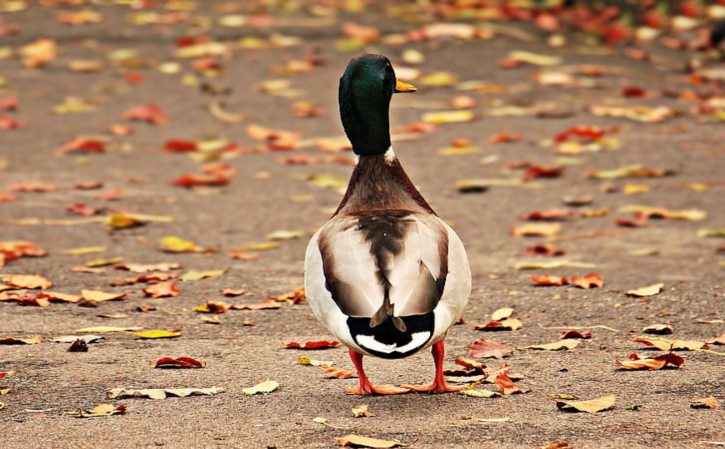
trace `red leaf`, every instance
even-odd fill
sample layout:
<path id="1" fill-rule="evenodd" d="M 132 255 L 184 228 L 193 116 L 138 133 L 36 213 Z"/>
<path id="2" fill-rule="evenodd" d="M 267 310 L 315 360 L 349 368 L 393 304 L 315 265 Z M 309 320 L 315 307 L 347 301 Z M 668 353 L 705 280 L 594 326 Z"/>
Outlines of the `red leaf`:
<path id="1" fill-rule="evenodd" d="M 530 167 L 524 172 L 523 177 L 525 180 L 529 180 L 539 178 L 557 178 L 561 176 L 565 167 L 559 166 L 547 167 L 539 166 L 535 165 Z"/>
<path id="2" fill-rule="evenodd" d="M 636 212 L 632 218 L 617 218 L 615 222 L 618 226 L 627 227 L 643 227 L 647 226 L 648 222 L 648 215 L 640 212 Z"/>
<path id="3" fill-rule="evenodd" d="M 101 136 L 86 136 L 88 137 L 78 136 L 67 142 L 57 150 L 62 154 L 73 153 L 103 153 L 106 149 L 105 147 L 108 139 Z"/>
<path id="4" fill-rule="evenodd" d="M 13 111 L 17 110 L 19 104 L 17 98 L 13 97 L 8 97 L 0 99 L 0 111 Z"/>
<path id="5" fill-rule="evenodd" d="M 568 218 L 574 215 L 572 211 L 564 209 L 550 209 L 543 211 L 536 211 L 520 216 L 520 219 L 528 221 L 560 221 Z"/>
<path id="6" fill-rule="evenodd" d="M 96 209 L 89 206 L 84 203 L 74 203 L 66 208 L 66 211 L 72 213 L 85 216 L 91 216 L 100 214 L 103 211 L 100 209 Z"/>
<path id="7" fill-rule="evenodd" d="M 587 331 L 581 332 L 577 330 L 565 330 L 560 334 L 559 338 L 562 339 L 576 338 L 585 339 L 591 339 L 592 335 L 591 331 Z"/>
<path id="8" fill-rule="evenodd" d="M 165 357 L 157 360 L 154 365 L 154 368 L 204 368 L 207 364 L 188 357 L 180 357 L 175 359 L 167 357 Z"/>
<path id="9" fill-rule="evenodd" d="M 20 127 L 20 123 L 14 118 L 9 116 L 0 115 L 0 129 L 2 129 L 6 130 L 18 128 Z"/>
<path id="10" fill-rule="evenodd" d="M 168 152 L 177 153 L 193 152 L 198 150 L 198 146 L 196 142 L 187 140 L 172 139 L 166 141 L 164 145 L 164 150 Z"/>
<path id="11" fill-rule="evenodd" d="M 324 349 L 337 347 L 341 343 L 338 341 L 333 341 L 322 340 L 320 341 L 310 341 L 303 343 L 298 342 L 294 341 L 284 342 L 285 348 L 302 349 L 309 350 L 320 349 Z"/>
<path id="12" fill-rule="evenodd" d="M 168 120 L 163 110 L 159 106 L 150 103 L 150 104 L 136 106 L 129 109 L 123 113 L 122 118 L 123 120 L 134 121 L 144 121 L 156 125 L 162 125 L 168 123 Z"/>
<path id="13" fill-rule="evenodd" d="M 548 257 L 561 256 L 565 254 L 565 249 L 557 248 L 550 244 L 538 244 L 536 245 L 525 247 L 524 256 L 543 256 Z"/>
<path id="14" fill-rule="evenodd" d="M 514 351 L 505 345 L 494 341 L 482 339 L 478 339 L 469 346 L 468 357 L 481 358 L 493 357 L 498 359 L 506 356 Z"/>
<path id="15" fill-rule="evenodd" d="M 502 364 L 499 370 L 494 374 L 496 375 L 494 383 L 498 387 L 502 390 L 502 395 L 508 395 L 520 393 L 524 393 L 527 391 L 518 388 L 508 374 L 510 370 L 510 366 L 506 364 Z"/>

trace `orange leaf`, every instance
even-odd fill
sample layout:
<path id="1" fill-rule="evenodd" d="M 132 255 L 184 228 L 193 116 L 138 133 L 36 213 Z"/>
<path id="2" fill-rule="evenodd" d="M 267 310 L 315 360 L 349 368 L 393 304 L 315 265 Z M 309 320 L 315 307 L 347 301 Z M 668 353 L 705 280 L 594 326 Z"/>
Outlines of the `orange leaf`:
<path id="1" fill-rule="evenodd" d="M 91 290 L 87 290 L 83 289 L 81 293 L 82 298 L 88 301 L 103 302 L 101 301 L 119 300 L 124 299 L 128 294 L 124 292 L 118 293 L 109 293 L 101 291 Z"/>
<path id="2" fill-rule="evenodd" d="M 566 278 L 557 276 L 547 275 L 541 275 L 539 276 L 531 276 L 531 281 L 538 285 L 547 286 L 559 286 L 568 284 L 569 282 Z"/>
<path id="3" fill-rule="evenodd" d="M 258 310 L 277 309 L 282 306 L 276 301 L 271 299 L 267 299 L 258 303 L 249 305 L 245 305 L 235 304 L 231 306 L 232 309 L 237 310 Z"/>
<path id="4" fill-rule="evenodd" d="M 325 367 L 320 367 L 322 371 L 326 376 L 341 379 L 345 379 L 355 377 L 357 377 L 356 372 L 354 371 L 333 367 Z"/>
<path id="5" fill-rule="evenodd" d="M 322 340 L 320 341 L 309 341 L 304 343 L 300 343 L 295 341 L 283 342 L 283 344 L 286 348 L 301 349 L 308 350 L 325 349 L 337 347 L 341 343 L 338 341 L 332 341 Z"/>
<path id="6" fill-rule="evenodd" d="M 154 298 L 167 297 L 177 297 L 180 293 L 177 287 L 177 281 L 169 281 L 155 284 L 143 289 L 143 291 L 146 295 Z"/>
<path id="7" fill-rule="evenodd" d="M 123 120 L 132 121 L 144 121 L 156 125 L 162 125 L 168 123 L 168 120 L 163 110 L 157 105 L 149 103 L 150 104 L 141 105 L 130 108 L 123 113 L 122 118 Z"/>
<path id="8" fill-rule="evenodd" d="M 629 358 L 633 360 L 623 361 L 616 360 L 615 365 L 619 366 L 626 370 L 639 370 L 643 369 L 648 370 L 658 370 L 663 368 L 670 364 L 677 368 L 686 362 L 685 359 L 671 352 L 652 358 L 648 358 L 640 359 L 636 354 L 632 354 Z"/>
<path id="9" fill-rule="evenodd" d="M 584 289 L 597 288 L 601 288 L 605 283 L 598 273 L 590 273 L 581 278 L 579 277 L 572 277 L 570 280 L 571 283 L 579 287 Z"/>
<path id="10" fill-rule="evenodd" d="M 10 287 L 17 289 L 44 289 L 52 287 L 52 282 L 48 279 L 39 275 L 6 275 L 2 277 L 3 281 L 7 283 Z"/>
<path id="11" fill-rule="evenodd" d="M 507 395 L 523 393 L 527 392 L 527 390 L 523 390 L 517 387 L 508 374 L 510 371 L 510 366 L 506 364 L 502 364 L 498 371 L 495 374 L 495 379 L 494 384 L 502 390 L 502 395 Z"/>

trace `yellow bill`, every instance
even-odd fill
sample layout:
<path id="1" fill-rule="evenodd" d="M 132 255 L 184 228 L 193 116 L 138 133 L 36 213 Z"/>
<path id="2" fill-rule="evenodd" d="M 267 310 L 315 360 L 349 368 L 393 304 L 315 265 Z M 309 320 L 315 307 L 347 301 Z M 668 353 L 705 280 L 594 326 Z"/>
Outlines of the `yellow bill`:
<path id="1" fill-rule="evenodd" d="M 400 80 L 401 79 L 397 79 L 394 91 L 396 93 L 403 93 L 414 92 L 418 89 L 417 88 L 411 84 L 405 82 Z"/>

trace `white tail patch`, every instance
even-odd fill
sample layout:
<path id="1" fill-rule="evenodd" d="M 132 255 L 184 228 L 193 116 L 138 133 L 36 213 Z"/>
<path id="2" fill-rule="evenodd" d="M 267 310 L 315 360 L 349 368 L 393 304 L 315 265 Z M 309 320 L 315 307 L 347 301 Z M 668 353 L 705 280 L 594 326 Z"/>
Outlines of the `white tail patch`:
<path id="1" fill-rule="evenodd" d="M 357 341 L 363 349 L 381 353 L 390 354 L 395 352 L 402 353 L 407 353 L 424 345 L 428 340 L 431 334 L 428 330 L 423 332 L 418 332 L 411 335 L 412 340 L 405 345 L 398 347 L 395 343 L 391 344 L 385 344 L 375 340 L 374 336 L 366 335 L 359 335 L 355 337 Z"/>

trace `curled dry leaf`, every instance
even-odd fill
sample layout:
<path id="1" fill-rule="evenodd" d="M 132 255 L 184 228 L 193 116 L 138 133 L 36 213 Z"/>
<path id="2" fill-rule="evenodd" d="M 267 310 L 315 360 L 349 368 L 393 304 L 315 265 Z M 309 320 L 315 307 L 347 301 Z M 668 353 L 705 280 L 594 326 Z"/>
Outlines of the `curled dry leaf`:
<path id="1" fill-rule="evenodd" d="M 662 350 L 670 351 L 673 350 L 691 350 L 696 351 L 705 348 L 707 345 L 703 342 L 697 341 L 677 340 L 673 340 L 657 337 L 650 337 L 640 336 L 633 339 L 633 342 L 643 343 L 644 345 Z"/>
<path id="2" fill-rule="evenodd" d="M 368 448 L 379 449 L 384 449 L 408 446 L 405 444 L 395 440 L 385 440 L 351 434 L 341 437 L 335 439 L 337 443 L 343 446 Z"/>
<path id="3" fill-rule="evenodd" d="M 331 341 L 321 340 L 319 341 L 310 341 L 302 343 L 294 341 L 284 342 L 283 344 L 286 348 L 299 349 L 311 350 L 320 349 L 325 349 L 337 347 L 341 343 L 338 341 Z"/>
<path id="4" fill-rule="evenodd" d="M 581 277 L 573 277 L 570 279 L 570 283 L 579 287 L 583 289 L 600 288 L 604 285 L 604 282 L 600 275 L 596 273 L 591 273 Z"/>
<path id="5" fill-rule="evenodd" d="M 492 321 L 484 325 L 477 325 L 473 328 L 476 330 L 485 331 L 496 331 L 511 330 L 511 331 L 520 329 L 522 326 L 522 322 L 517 319 L 510 318 L 500 321 Z"/>
<path id="6" fill-rule="evenodd" d="M 493 357 L 499 359 L 511 354 L 513 350 L 505 345 L 494 341 L 482 339 L 478 339 L 469 346 L 468 356 L 475 358 L 486 358 Z"/>
<path id="7" fill-rule="evenodd" d="M 279 388 L 279 383 L 273 380 L 269 380 L 251 387 L 242 389 L 242 393 L 246 395 L 267 394 L 273 392 Z"/>
<path id="8" fill-rule="evenodd" d="M 496 386 L 502 390 L 502 395 L 507 395 L 525 393 L 529 391 L 518 388 L 508 374 L 511 368 L 508 364 L 502 364 L 498 371 L 495 373 L 495 378 L 494 382 Z"/>
<path id="9" fill-rule="evenodd" d="M 69 412 L 66 414 L 80 418 L 84 418 L 103 417 L 110 416 L 118 414 L 123 414 L 126 412 L 127 406 L 123 404 L 116 405 L 112 404 L 100 404 L 92 409 L 88 410 L 79 409 L 74 412 Z"/>
<path id="10" fill-rule="evenodd" d="M 231 305 L 231 309 L 236 310 L 267 310 L 278 309 L 281 307 L 280 303 L 272 299 L 267 299 L 254 304 L 235 304 Z"/>
<path id="11" fill-rule="evenodd" d="M 128 294 L 124 292 L 118 293 L 109 293 L 101 291 L 93 290 L 87 290 L 83 289 L 85 290 L 81 290 L 81 298 L 87 301 L 99 302 L 115 300 L 120 300 L 124 299 Z"/>
<path id="12" fill-rule="evenodd" d="M 631 354 L 628 358 L 631 360 L 620 361 L 616 360 L 614 365 L 616 365 L 626 370 L 658 370 L 670 365 L 678 368 L 686 362 L 683 358 L 671 352 L 652 358 L 641 358 L 635 354 Z"/>
<path id="13" fill-rule="evenodd" d="M 556 400 L 557 409 L 565 411 L 580 411 L 594 414 L 595 413 L 609 409 L 613 407 L 616 401 L 616 395 L 610 395 L 591 400 L 585 401 Z"/>
<path id="14" fill-rule="evenodd" d="M 158 106 L 154 104 L 146 104 L 129 108 L 129 109 L 124 112 L 121 118 L 128 121 L 144 121 L 154 125 L 162 125 L 168 123 L 168 120 L 163 110 Z"/>
<path id="15" fill-rule="evenodd" d="M 627 296 L 638 297 L 647 297 L 656 295 L 660 293 L 664 288 L 664 283 L 658 283 L 636 289 L 627 291 L 626 294 Z"/>
<path id="16" fill-rule="evenodd" d="M 538 285 L 545 286 L 559 286 L 568 284 L 569 282 L 567 278 L 557 276 L 549 275 L 540 275 L 538 276 L 531 276 L 531 281 Z"/>
<path id="17" fill-rule="evenodd" d="M 0 345 L 17 345 L 21 344 L 32 345 L 41 343 L 43 340 L 42 336 L 38 335 L 26 338 L 14 337 L 4 337 L 0 338 Z"/>
<path id="18" fill-rule="evenodd" d="M 205 279 L 214 279 L 219 277 L 225 273 L 227 269 L 222 269 L 218 270 L 205 270 L 201 271 L 197 270 L 190 270 L 183 274 L 180 278 L 181 281 L 197 281 Z"/>
<path id="19" fill-rule="evenodd" d="M 46 289 L 52 287 L 52 282 L 48 279 L 39 275 L 22 275 L 12 274 L 2 276 L 2 280 L 14 289 Z"/>
<path id="20" fill-rule="evenodd" d="M 177 297 L 180 293 L 177 287 L 177 281 L 170 281 L 168 282 L 162 282 L 155 284 L 143 289 L 144 294 L 153 298 L 170 297 Z"/>
<path id="21" fill-rule="evenodd" d="M 498 321 L 503 320 L 508 318 L 513 314 L 514 310 L 513 308 L 505 307 L 507 308 L 502 308 L 498 309 L 491 314 L 491 319 L 494 321 Z"/>
<path id="22" fill-rule="evenodd" d="M 720 403 L 716 399 L 714 396 L 711 396 L 706 398 L 698 400 L 690 404 L 690 408 L 701 409 L 705 408 L 710 409 L 715 409 L 720 407 Z"/>
<path id="23" fill-rule="evenodd" d="M 350 378 L 357 377 L 356 372 L 351 370 L 347 370 L 335 367 L 320 367 L 324 375 L 331 378 L 346 379 Z"/>
<path id="24" fill-rule="evenodd" d="M 544 344 L 526 346 L 522 349 L 546 350 L 546 351 L 569 350 L 573 349 L 577 347 L 580 342 L 574 339 L 565 339 L 560 341 Z"/>
<path id="25" fill-rule="evenodd" d="M 353 417 L 357 418 L 364 417 L 371 417 L 376 416 L 371 412 L 369 410 L 369 406 L 366 404 L 360 404 L 362 405 L 353 406 L 351 410 Z"/>
<path id="26" fill-rule="evenodd" d="M 166 357 L 158 359 L 155 363 L 152 363 L 154 368 L 204 368 L 207 364 L 205 362 L 201 362 L 189 357 L 180 357 L 175 359 L 173 358 Z"/>
<path id="27" fill-rule="evenodd" d="M 592 339 L 592 331 L 585 331 L 581 332 L 577 330 L 571 330 L 563 330 L 559 337 L 561 339 L 569 339 L 573 338 L 586 339 Z"/>
<path id="28" fill-rule="evenodd" d="M 109 390 L 105 393 L 107 398 L 111 399 L 134 398 L 145 398 L 157 400 L 165 399 L 169 397 L 209 396 L 218 394 L 224 392 L 225 388 L 214 387 L 201 389 L 197 388 L 174 388 L 152 389 L 133 389 L 117 388 Z"/>
<path id="29" fill-rule="evenodd" d="M 159 250 L 170 253 L 187 253 L 189 252 L 200 253 L 205 250 L 194 243 L 175 236 L 165 236 L 160 241 L 160 245 Z"/>

